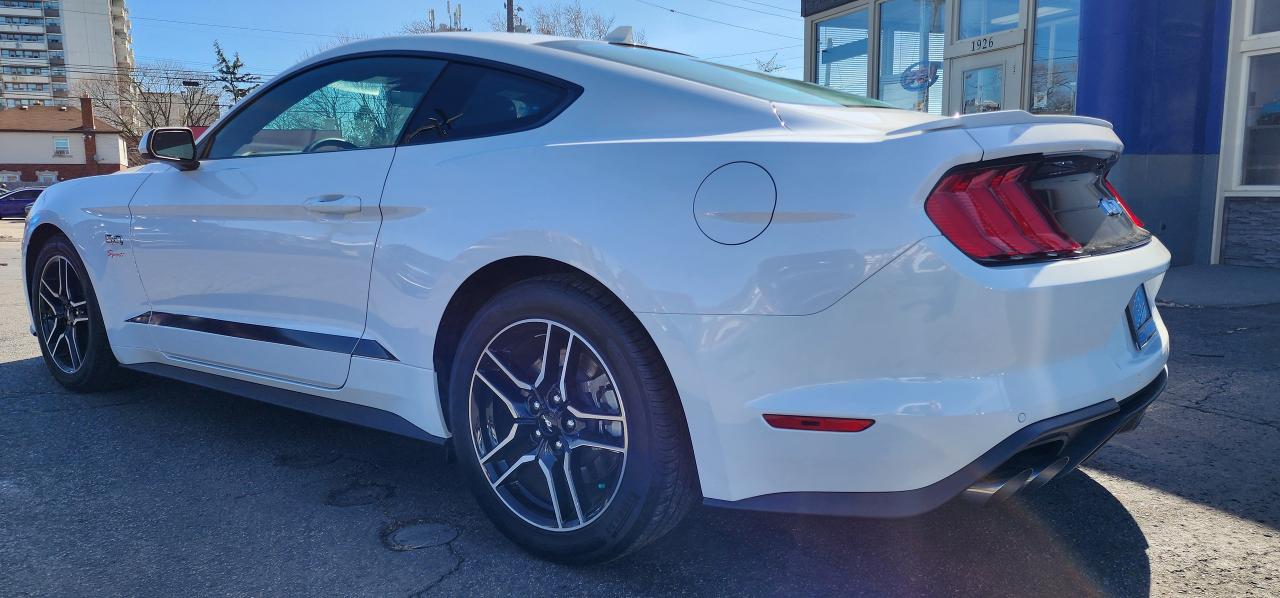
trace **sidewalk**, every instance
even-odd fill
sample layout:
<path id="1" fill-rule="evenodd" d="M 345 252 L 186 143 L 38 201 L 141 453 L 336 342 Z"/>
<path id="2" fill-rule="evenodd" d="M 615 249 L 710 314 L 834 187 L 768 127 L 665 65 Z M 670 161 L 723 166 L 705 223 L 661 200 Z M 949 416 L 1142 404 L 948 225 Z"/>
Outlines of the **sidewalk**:
<path id="1" fill-rule="evenodd" d="M 1280 303 L 1280 269 L 1225 266 L 1192 265 L 1172 268 L 1167 274 L 1157 299 L 1159 304 L 1173 304 L 1179 306 L 1229 307 L 1249 306 Z"/>

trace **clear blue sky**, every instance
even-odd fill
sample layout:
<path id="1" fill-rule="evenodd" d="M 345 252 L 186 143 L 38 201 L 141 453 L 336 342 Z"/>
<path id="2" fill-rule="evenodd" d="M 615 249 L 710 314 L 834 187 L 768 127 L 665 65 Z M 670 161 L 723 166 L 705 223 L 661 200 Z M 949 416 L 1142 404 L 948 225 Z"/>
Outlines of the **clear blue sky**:
<path id="1" fill-rule="evenodd" d="M 174 59 L 195 70 L 209 70 L 212 63 L 212 43 L 217 38 L 228 52 L 240 52 L 251 72 L 275 74 L 338 34 L 375 36 L 395 33 L 406 22 L 425 18 L 426 10 L 434 7 L 439 21 L 445 12 L 445 0 L 220 0 L 216 1 L 126 0 L 133 19 L 134 48 L 139 64 Z M 777 75 L 799 78 L 803 75 L 803 22 L 799 15 L 799 0 L 580 0 L 583 5 L 615 17 L 615 25 L 630 25 L 645 30 L 649 44 L 708 58 L 741 54 L 715 59 L 726 64 L 754 67 L 754 57 L 766 59 L 776 54 L 779 62 L 787 67 Z M 470 0 L 462 2 L 464 25 L 475 30 L 488 30 L 488 16 L 503 9 L 503 0 Z M 517 0 L 517 5 L 526 8 L 558 0 Z M 232 26 L 314 34 L 310 35 L 242 30 L 224 26 Z M 733 27 L 687 15 L 693 15 L 761 31 Z M 197 25 L 165 21 L 182 21 L 219 26 Z M 688 14 L 675 14 L 654 4 Z"/>

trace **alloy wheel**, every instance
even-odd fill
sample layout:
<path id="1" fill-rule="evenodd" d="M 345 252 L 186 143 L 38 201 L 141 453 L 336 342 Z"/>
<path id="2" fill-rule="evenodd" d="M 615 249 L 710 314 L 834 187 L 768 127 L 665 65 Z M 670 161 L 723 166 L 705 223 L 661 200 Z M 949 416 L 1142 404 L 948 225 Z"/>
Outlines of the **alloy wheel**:
<path id="1" fill-rule="evenodd" d="M 66 257 L 58 255 L 47 261 L 39 276 L 37 310 L 41 336 L 52 361 L 59 369 L 68 374 L 74 374 L 82 367 L 88 346 L 89 322 L 89 309 L 84 287 L 75 269 Z"/>
<path id="2" fill-rule="evenodd" d="M 572 531 L 587 526 L 607 510 L 621 483 L 627 456 L 627 423 L 621 397 L 605 360 L 581 334 L 561 323 L 544 319 L 528 319 L 510 325 L 492 337 L 473 369 L 469 395 L 470 433 L 478 462 L 489 484 L 507 508 L 528 523 L 549 531 Z"/>

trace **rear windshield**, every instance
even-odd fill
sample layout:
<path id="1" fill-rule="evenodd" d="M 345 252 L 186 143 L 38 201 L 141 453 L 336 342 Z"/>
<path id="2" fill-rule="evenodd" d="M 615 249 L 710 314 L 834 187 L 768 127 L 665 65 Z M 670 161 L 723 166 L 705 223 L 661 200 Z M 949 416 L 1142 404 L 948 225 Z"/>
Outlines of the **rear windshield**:
<path id="1" fill-rule="evenodd" d="M 890 104 L 816 85 L 772 76 L 761 73 L 709 62 L 685 55 L 641 47 L 618 45 L 582 40 L 559 40 L 540 44 L 545 46 L 613 61 L 740 93 L 772 102 L 829 106 L 893 108 Z"/>

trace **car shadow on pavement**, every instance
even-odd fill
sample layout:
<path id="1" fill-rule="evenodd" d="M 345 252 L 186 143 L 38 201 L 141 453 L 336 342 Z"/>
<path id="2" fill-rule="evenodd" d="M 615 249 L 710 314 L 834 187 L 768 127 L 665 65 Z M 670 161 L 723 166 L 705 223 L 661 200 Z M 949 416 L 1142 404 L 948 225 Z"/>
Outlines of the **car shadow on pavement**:
<path id="1" fill-rule="evenodd" d="M 820 595 L 1148 595 L 1151 569 L 1144 535 L 1121 502 L 1081 471 L 1003 505 L 979 509 L 956 503 L 921 517 L 894 521 L 774 515 L 697 507 L 674 533 L 624 560 L 591 567 L 566 567 L 534 559 L 503 538 L 485 519 L 442 450 L 431 445 L 147 376 L 127 390 L 89 395 L 69 394 L 54 385 L 39 358 L 2 363 L 4 452 L 14 457 L 12 517 L 2 525 L 20 539 L 5 558 L 64 573 L 14 580 L 37 593 L 56 577 L 55 593 L 98 587 L 167 591 L 189 576 L 182 563 L 203 562 L 199 586 L 209 593 L 241 593 L 249 582 L 258 590 L 356 594 L 511 595 L 583 594 Z M 401 522 L 420 520 L 446 526 L 452 538 L 445 547 L 405 553 L 386 549 L 386 531 Z M 41 538 L 50 545 L 68 545 L 95 530 L 121 530 L 121 534 L 78 553 L 55 554 L 21 538 Z M 131 553 L 165 554 L 142 569 L 131 565 Z M 287 566 L 276 563 L 281 538 L 289 538 Z M 52 503 L 40 496 L 77 493 L 74 501 Z M 181 521 L 181 526 L 152 526 L 151 521 Z M 95 567 L 101 576 L 90 578 L 83 572 Z"/>
<path id="2" fill-rule="evenodd" d="M 710 592 L 774 595 L 807 592 L 820 594 L 931 595 L 1147 595 L 1151 583 L 1146 540 L 1129 512 L 1106 489 L 1079 471 L 1030 494 L 1001 505 L 978 508 L 957 502 L 920 517 L 896 520 L 876 520 L 789 516 L 701 508 L 672 536 L 617 566 L 635 576 L 695 561 L 701 569 L 724 577 L 704 588 Z"/>

